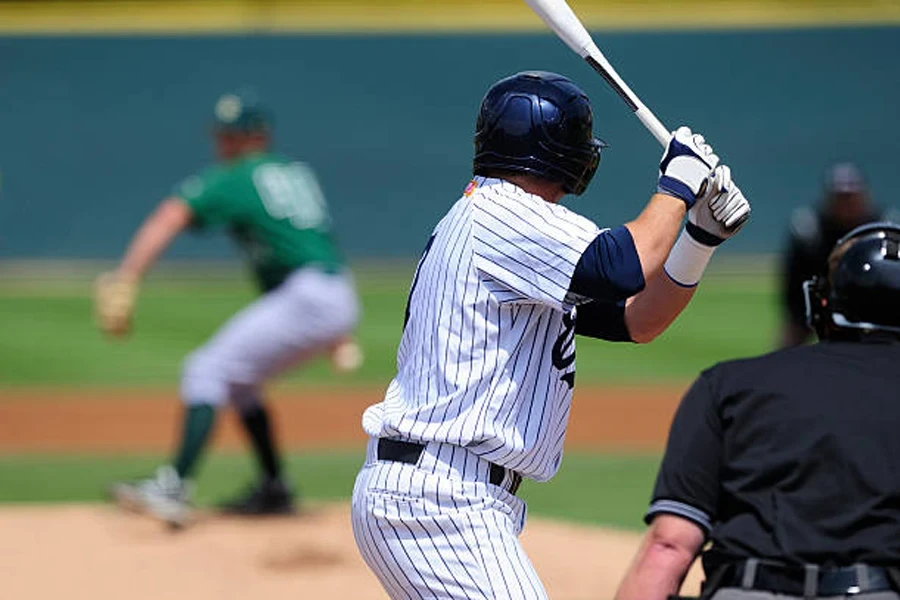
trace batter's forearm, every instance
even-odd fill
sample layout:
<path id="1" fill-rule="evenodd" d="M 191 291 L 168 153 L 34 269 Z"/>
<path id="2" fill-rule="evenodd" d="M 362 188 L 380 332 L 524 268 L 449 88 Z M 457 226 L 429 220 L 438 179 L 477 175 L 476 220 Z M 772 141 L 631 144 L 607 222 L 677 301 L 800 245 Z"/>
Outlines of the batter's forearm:
<path id="1" fill-rule="evenodd" d="M 625 225 L 631 233 L 640 260 L 645 281 L 650 282 L 662 269 L 680 231 L 686 213 L 685 204 L 682 200 L 668 195 L 656 193 L 650 200 L 647 206 L 637 218 Z"/>
<path id="2" fill-rule="evenodd" d="M 686 288 L 675 284 L 666 274 L 663 270 L 659 270 L 653 278 L 648 281 L 644 291 L 629 300 L 625 309 L 625 322 L 632 340 L 639 343 L 646 343 L 651 341 L 668 328 L 689 303 L 697 287 Z"/>
<path id="3" fill-rule="evenodd" d="M 187 227 L 191 220 L 191 211 L 180 199 L 170 199 L 163 202 L 145 221 L 132 239 L 118 270 L 119 277 L 136 281 L 142 279 L 146 272 L 153 266 L 160 256 L 168 247 L 177 235 Z"/>

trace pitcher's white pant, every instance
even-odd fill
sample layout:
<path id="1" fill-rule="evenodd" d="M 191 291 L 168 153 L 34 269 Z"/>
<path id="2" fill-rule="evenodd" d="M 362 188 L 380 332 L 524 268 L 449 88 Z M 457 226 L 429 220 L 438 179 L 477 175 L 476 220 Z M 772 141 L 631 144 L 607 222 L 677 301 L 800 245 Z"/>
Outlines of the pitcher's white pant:
<path id="1" fill-rule="evenodd" d="M 328 348 L 355 327 L 359 310 L 352 279 L 345 273 L 332 274 L 310 267 L 295 271 L 282 285 L 266 294 L 234 315 L 206 344 L 188 356 L 185 362 L 181 386 L 182 398 L 189 404 L 199 403 L 221 405 L 231 400 L 239 406 L 251 405 L 259 401 L 259 384 L 291 366 Z"/>
<path id="2" fill-rule="evenodd" d="M 357 477 L 352 499 L 352 524 L 357 545 L 365 561 L 381 582 L 390 597 L 396 600 L 429 599 L 544 599 L 548 597 L 518 538 L 526 519 L 526 507 L 523 501 L 507 491 L 510 477 L 506 476 L 502 487 L 490 484 L 490 463 L 458 446 L 428 443 L 417 465 L 377 460 L 377 440 L 370 440 L 365 464 Z"/>

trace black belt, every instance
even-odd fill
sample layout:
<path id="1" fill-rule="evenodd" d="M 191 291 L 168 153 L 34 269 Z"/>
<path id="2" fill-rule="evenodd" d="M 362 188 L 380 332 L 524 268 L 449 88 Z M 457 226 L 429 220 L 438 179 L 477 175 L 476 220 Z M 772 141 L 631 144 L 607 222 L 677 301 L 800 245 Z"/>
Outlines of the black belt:
<path id="1" fill-rule="evenodd" d="M 747 572 L 751 567 L 748 561 L 723 566 L 724 572 L 717 578 L 715 588 L 740 588 L 767 591 L 787 595 L 803 597 L 824 596 L 839 596 L 890 590 L 894 589 L 891 576 L 886 568 L 865 565 L 834 568 L 818 568 L 809 574 L 810 582 L 805 567 L 758 562 L 755 567 L 755 574 Z"/>
<path id="2" fill-rule="evenodd" d="M 417 464 L 421 455 L 425 448 L 424 444 L 384 438 L 378 439 L 377 456 L 379 460 L 398 462 L 410 464 Z M 512 494 L 516 493 L 522 480 L 521 475 L 494 463 L 490 463 L 489 482 L 494 485 L 501 486 L 508 471 L 511 476 L 508 491 Z"/>

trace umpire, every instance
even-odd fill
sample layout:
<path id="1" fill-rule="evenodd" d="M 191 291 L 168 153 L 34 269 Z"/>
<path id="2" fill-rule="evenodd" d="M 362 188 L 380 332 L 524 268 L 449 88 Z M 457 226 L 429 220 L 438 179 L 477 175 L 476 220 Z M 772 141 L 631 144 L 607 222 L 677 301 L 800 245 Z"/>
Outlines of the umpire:
<path id="1" fill-rule="evenodd" d="M 808 319 L 821 341 L 759 357 L 720 364 L 702 373 L 682 400 L 675 417 L 646 520 L 651 526 L 617 593 L 616 600 L 663 600 L 675 593 L 700 549 L 706 578 L 703 600 L 776 600 L 850 597 L 861 600 L 899 600 L 900 584 L 900 334 L 900 224 L 876 223 L 856 228 L 838 242 L 828 258 L 828 273 L 805 283 Z"/>
<path id="2" fill-rule="evenodd" d="M 781 299 L 783 307 L 783 319 L 780 343 L 784 348 L 804 343 L 812 333 L 807 326 L 803 289 L 803 283 L 814 276 L 825 274 L 827 258 L 836 241 L 858 226 L 881 219 L 878 209 L 871 203 L 867 185 L 859 169 L 853 163 L 838 163 L 829 168 L 824 181 L 824 200 L 819 207 L 805 206 L 794 211 L 790 223 L 790 231 L 781 271 Z"/>

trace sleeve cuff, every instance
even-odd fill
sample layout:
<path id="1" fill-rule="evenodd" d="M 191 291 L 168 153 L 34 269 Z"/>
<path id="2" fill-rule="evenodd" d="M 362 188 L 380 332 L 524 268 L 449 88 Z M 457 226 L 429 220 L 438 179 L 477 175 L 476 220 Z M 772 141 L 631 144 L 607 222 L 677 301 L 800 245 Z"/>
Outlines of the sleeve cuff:
<path id="1" fill-rule="evenodd" d="M 699 526 L 708 535 L 712 528 L 712 520 L 709 514 L 702 510 L 688 504 L 674 500 L 662 499 L 652 502 L 644 518 L 645 523 L 649 524 L 658 514 L 670 514 L 682 517 L 691 521 Z"/>

